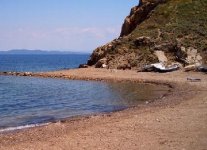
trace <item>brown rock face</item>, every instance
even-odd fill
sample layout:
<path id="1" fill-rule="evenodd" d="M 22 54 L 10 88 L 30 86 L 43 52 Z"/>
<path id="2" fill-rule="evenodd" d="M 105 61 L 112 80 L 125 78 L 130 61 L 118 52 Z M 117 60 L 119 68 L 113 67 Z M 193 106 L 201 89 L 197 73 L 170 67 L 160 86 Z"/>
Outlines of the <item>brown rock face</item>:
<path id="1" fill-rule="evenodd" d="M 89 61 L 88 59 L 87 65 L 91 66 L 96 64 L 99 60 L 104 58 L 106 55 L 108 51 L 108 50 L 113 48 L 113 45 L 109 43 L 103 46 L 101 46 L 95 49 L 90 57 Z"/>
<path id="2" fill-rule="evenodd" d="M 120 56 L 124 54 L 123 53 L 122 51 L 126 51 L 125 53 L 128 53 L 124 48 L 119 49 L 116 47 L 120 47 L 118 45 L 123 42 L 123 39 L 121 37 L 124 36 L 129 35 L 136 27 L 138 25 L 147 18 L 149 13 L 159 4 L 165 1 L 166 0 L 140 0 L 139 5 L 131 9 L 130 15 L 126 17 L 125 21 L 122 27 L 121 35 L 120 35 L 120 39 L 116 39 L 113 41 L 103 46 L 99 47 L 96 49 L 95 49 L 87 63 L 87 65 L 91 66 L 94 65 L 97 67 L 99 67 L 101 63 L 98 61 L 102 59 L 106 60 L 106 66 L 110 60 L 109 67 L 110 68 L 124 68 L 123 66 L 127 66 L 126 68 L 131 68 L 129 64 L 125 63 L 126 62 L 121 60 L 126 60 L 130 59 L 132 63 L 132 60 L 136 59 L 134 53 L 124 56 Z M 120 57 L 117 57 L 115 56 L 116 59 L 113 58 L 113 60 L 109 54 L 110 52 L 114 50 L 114 49 L 118 49 L 117 52 L 118 53 Z M 142 39 L 146 41 L 141 41 L 142 43 L 145 42 L 149 42 L 148 39 Z M 124 58 L 121 57 L 126 57 Z"/>
<path id="3" fill-rule="evenodd" d="M 165 2 L 165 0 L 141 0 L 138 6 L 136 6 L 132 8 L 129 16 L 127 16 L 122 27 L 122 30 L 120 35 L 121 37 L 129 35 L 137 26 L 138 25 L 143 22 L 147 17 L 148 19 L 148 14 L 159 4 Z"/>
<path id="4" fill-rule="evenodd" d="M 133 69 L 140 70 L 144 66 L 162 61 L 166 62 L 168 64 L 178 63 L 184 66 L 189 65 L 207 64 L 207 31 L 206 21 L 207 11 L 206 12 L 207 4 L 207 0 L 198 0 L 194 1 L 190 0 L 141 0 L 138 6 L 132 8 L 129 16 L 127 16 L 123 25 L 120 37 L 106 44 L 95 49 L 87 63 L 88 66 L 93 66 L 98 68 L 119 69 Z"/>

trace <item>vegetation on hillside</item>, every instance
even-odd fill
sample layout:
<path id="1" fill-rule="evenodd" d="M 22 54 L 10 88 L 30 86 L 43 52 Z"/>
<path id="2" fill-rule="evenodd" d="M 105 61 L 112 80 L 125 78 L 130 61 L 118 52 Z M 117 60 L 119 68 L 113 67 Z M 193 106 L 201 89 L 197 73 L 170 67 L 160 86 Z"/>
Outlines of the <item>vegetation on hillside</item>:
<path id="1" fill-rule="evenodd" d="M 157 48 L 165 52 L 171 62 L 178 61 L 175 53 L 179 52 L 181 47 L 187 48 L 191 47 L 195 49 L 200 53 L 203 58 L 203 63 L 207 63 L 207 0 L 166 0 L 165 2 L 158 5 L 146 16 L 145 20 L 138 24 L 136 28 L 128 35 L 117 39 L 101 47 L 97 48 L 91 56 L 88 65 L 94 65 L 100 60 L 104 58 L 103 63 L 107 64 L 108 68 L 116 68 L 120 69 L 125 68 L 138 68 L 143 65 L 156 62 L 158 61 L 157 57 L 154 54 L 154 52 Z M 142 44 L 139 43 L 140 37 L 142 37 Z"/>

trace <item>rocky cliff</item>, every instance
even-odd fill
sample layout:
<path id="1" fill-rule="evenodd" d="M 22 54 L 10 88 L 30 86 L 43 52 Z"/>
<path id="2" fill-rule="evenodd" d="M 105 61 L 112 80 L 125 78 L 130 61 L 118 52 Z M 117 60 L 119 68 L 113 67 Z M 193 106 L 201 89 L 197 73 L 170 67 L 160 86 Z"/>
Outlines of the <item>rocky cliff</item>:
<path id="1" fill-rule="evenodd" d="M 120 37 L 103 46 L 99 47 L 95 49 L 87 63 L 88 65 L 98 67 L 98 68 L 102 67 L 120 69 L 140 69 L 144 65 L 157 62 L 162 61 L 168 64 L 178 63 L 183 66 L 194 64 L 207 64 L 207 9 L 207 0 L 142 0 L 139 5 L 132 8 L 129 16 L 127 16 L 122 27 Z"/>

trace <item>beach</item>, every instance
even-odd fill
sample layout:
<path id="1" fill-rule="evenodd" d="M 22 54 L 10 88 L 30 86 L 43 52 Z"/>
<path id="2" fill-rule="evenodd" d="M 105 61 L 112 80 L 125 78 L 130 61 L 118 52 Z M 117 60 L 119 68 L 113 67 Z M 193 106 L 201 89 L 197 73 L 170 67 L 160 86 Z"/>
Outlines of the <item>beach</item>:
<path id="1" fill-rule="evenodd" d="M 122 81 L 143 82 L 157 84 L 163 84 L 169 86 L 171 89 L 169 93 L 158 100 L 121 111 L 103 114 L 98 114 L 90 116 L 83 116 L 65 119 L 65 120 L 49 124 L 44 126 L 26 129 L 5 133 L 0 133 L 0 149 L 4 150 L 9 150 L 13 149 L 18 150 L 26 149 L 30 150 L 43 149 L 43 150 L 50 149 L 58 150 L 69 149 L 130 149 L 187 149 L 198 149 L 203 150 L 207 148 L 207 94 L 207 74 L 192 72 L 187 73 L 182 71 L 177 71 L 169 73 L 150 73 L 138 72 L 131 70 L 125 70 L 104 69 L 86 68 L 84 69 L 75 69 L 41 73 L 33 73 L 21 74 L 24 76 L 30 76 L 48 78 L 60 78 L 76 80 L 91 80 L 107 82 L 118 82 Z M 186 79 L 189 78 L 198 78 L 202 80 L 197 82 L 192 82 Z"/>

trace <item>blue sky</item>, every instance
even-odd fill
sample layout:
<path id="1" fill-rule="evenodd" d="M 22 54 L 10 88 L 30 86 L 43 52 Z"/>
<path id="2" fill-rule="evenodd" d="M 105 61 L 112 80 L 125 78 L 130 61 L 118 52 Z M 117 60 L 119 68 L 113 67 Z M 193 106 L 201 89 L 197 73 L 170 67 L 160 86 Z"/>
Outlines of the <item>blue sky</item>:
<path id="1" fill-rule="evenodd" d="M 0 50 L 19 49 L 33 49 L 56 50 L 63 50 L 86 51 L 90 52 L 97 47 L 106 43 L 119 36 L 122 24 L 125 17 L 129 14 L 131 7 L 132 7 L 138 4 L 138 0 L 68 0 L 0 0 Z"/>

